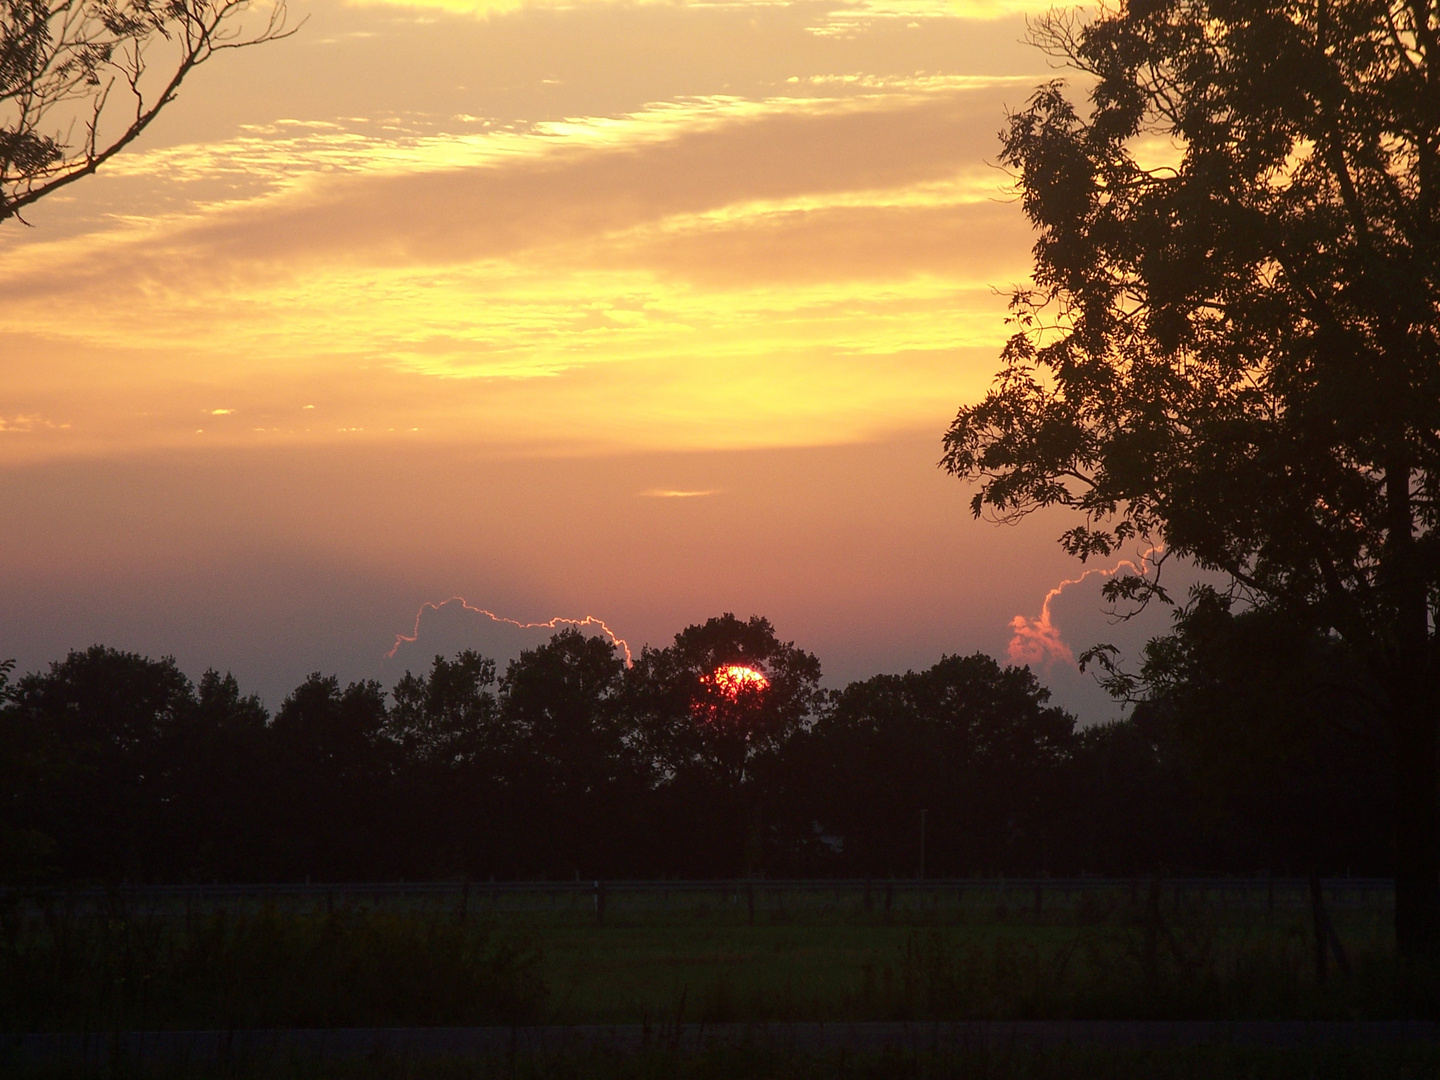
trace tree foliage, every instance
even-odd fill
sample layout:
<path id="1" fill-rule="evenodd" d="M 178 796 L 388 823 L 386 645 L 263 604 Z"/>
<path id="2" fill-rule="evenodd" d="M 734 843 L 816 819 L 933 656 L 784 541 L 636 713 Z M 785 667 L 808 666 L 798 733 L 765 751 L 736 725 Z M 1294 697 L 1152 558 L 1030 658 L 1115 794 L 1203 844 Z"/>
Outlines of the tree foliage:
<path id="1" fill-rule="evenodd" d="M 821 670 L 818 658 L 778 639 L 769 620 L 756 616 L 745 622 L 728 613 L 681 631 L 666 649 L 645 648 L 636 660 L 632 681 L 634 707 L 642 718 L 644 747 L 658 771 L 671 776 L 699 775 L 718 785 L 732 787 L 741 784 L 757 760 L 772 752 L 805 721 L 817 699 Z M 756 671 L 765 681 L 730 688 L 715 679 L 716 671 L 732 666 Z"/>
<path id="2" fill-rule="evenodd" d="M 1177 617 L 1174 632 L 1147 645 L 1139 677 L 1145 691 L 1137 707 L 1139 723 L 1161 733 L 1184 760 L 1176 762 L 1205 817 L 1206 832 L 1227 832 L 1258 866 L 1299 859 L 1298 865 L 1359 864 L 1377 847 L 1392 853 L 1391 822 L 1395 807 L 1389 776 L 1393 773 L 1391 737 L 1376 706 L 1383 698 L 1370 671 L 1336 639 L 1273 610 L 1252 608 L 1236 612 L 1232 603 L 1214 592 L 1203 592 Z M 1349 793 L 1358 789 L 1372 794 L 1358 801 Z"/>
<path id="3" fill-rule="evenodd" d="M 1036 226 L 1035 290 L 1016 296 L 1019 331 L 1008 344 L 997 385 L 979 406 L 962 409 L 946 437 L 945 465 L 954 473 L 986 478 L 973 506 L 1009 512 L 1060 503 L 1087 517 L 1064 538 L 1075 555 L 1107 554 L 1131 538 L 1153 539 L 1270 597 L 1288 600 L 1358 633 L 1388 634 L 1394 617 L 1384 588 L 1391 527 L 1399 513 L 1433 553 L 1440 429 L 1440 342 L 1437 338 L 1437 116 L 1434 95 L 1420 92 L 1430 31 L 1412 27 L 1410 6 L 1367 3 L 1279 6 L 1188 3 L 1134 4 L 1083 28 L 1057 16 L 1037 26 L 1039 41 L 1094 76 L 1093 113 L 1083 120 L 1057 81 L 1039 89 L 1005 131 L 1003 160 L 1017 170 L 1024 210 Z M 1434 554 L 1418 567 L 1434 589 Z M 1392 472 L 1406 496 L 1388 505 Z M 1146 166 L 1142 154 L 1169 160 Z"/>
<path id="4" fill-rule="evenodd" d="M 194 685 L 172 663 L 97 646 L 18 679 L 0 706 L 0 879 L 6 882 L 352 880 L 786 875 L 907 876 L 917 872 L 919 812 L 927 811 L 929 874 L 1306 871 L 1313 860 L 1329 871 L 1386 872 L 1393 854 L 1372 824 L 1390 812 L 1386 792 L 1343 783 L 1377 760 L 1349 729 L 1367 713 L 1321 692 L 1341 672 L 1328 645 L 1296 631 L 1268 655 L 1254 644 L 1277 626 L 1217 610 L 1183 624 L 1176 656 L 1130 721 L 1079 731 L 1027 668 L 1004 667 L 985 655 L 944 657 L 933 667 L 817 691 L 818 660 L 778 638 L 765 620 L 724 616 L 689 628 L 628 671 L 612 642 L 567 629 L 508 664 L 496 696 L 493 662 L 468 651 L 399 678 L 388 696 L 378 684 L 310 675 L 273 716 L 231 676 L 209 671 Z M 707 757 L 711 701 L 697 671 L 742 658 L 773 678 L 768 689 L 728 701 L 727 726 L 750 714 L 758 736 L 741 771 L 725 749 Z M 654 754 L 656 719 L 684 752 Z M 1215 767 L 1235 745 L 1248 755 L 1245 771 Z M 1349 821 L 1342 844 L 1323 831 Z M 1288 676 L 1277 684 L 1275 655 Z"/>
<path id="5" fill-rule="evenodd" d="M 628 744 L 621 706 L 626 670 L 615 644 L 601 637 L 588 637 L 572 626 L 554 635 L 549 643 L 525 652 L 508 667 L 502 686 L 503 714 L 518 747 L 533 758 L 538 783 L 582 794 L 596 793 L 633 771 L 633 748 Z"/>
<path id="6" fill-rule="evenodd" d="M 1049 695 L 1027 668 L 1002 668 L 992 657 L 977 655 L 945 657 L 926 671 L 874 676 L 834 692 L 807 742 L 815 755 L 806 768 L 824 781 L 813 785 L 824 798 L 822 819 L 863 861 L 904 873 L 916 864 L 915 828 L 923 809 L 930 821 L 929 868 L 944 875 L 975 864 L 1013 871 L 1045 867 L 1055 823 L 1055 782 L 1072 751 L 1074 716 L 1047 703 Z M 911 842 L 895 845 L 897 835 Z"/>
<path id="7" fill-rule="evenodd" d="M 1014 298 L 1015 328 L 994 387 L 981 404 L 961 409 L 945 438 L 945 468 L 981 482 L 971 508 L 1010 516 L 1057 504 L 1080 514 L 1062 542 L 1081 559 L 1135 543 L 1228 575 L 1236 595 L 1338 639 L 1374 673 L 1397 750 L 1399 878 L 1396 924 L 1407 947 L 1440 943 L 1440 836 L 1436 823 L 1437 641 L 1433 629 L 1440 591 L 1440 99 L 1440 12 L 1433 3 L 1398 0 L 1136 0 L 1084 22 L 1060 13 L 1035 24 L 1036 43 L 1083 73 L 1090 101 L 1080 110 L 1058 80 L 1040 87 L 1004 131 L 1002 160 L 1015 171 L 1022 207 L 1036 228 L 1034 286 Z M 1156 576 L 1129 575 L 1107 585 L 1111 598 L 1164 596 Z"/>
<path id="8" fill-rule="evenodd" d="M 437 654 L 428 675 L 416 676 L 407 670 L 392 690 L 393 704 L 385 720 L 384 731 L 409 756 L 438 763 L 470 761 L 503 748 L 498 719 L 498 705 L 492 689 L 496 681 L 495 663 L 472 650 L 464 650 L 451 661 Z"/>

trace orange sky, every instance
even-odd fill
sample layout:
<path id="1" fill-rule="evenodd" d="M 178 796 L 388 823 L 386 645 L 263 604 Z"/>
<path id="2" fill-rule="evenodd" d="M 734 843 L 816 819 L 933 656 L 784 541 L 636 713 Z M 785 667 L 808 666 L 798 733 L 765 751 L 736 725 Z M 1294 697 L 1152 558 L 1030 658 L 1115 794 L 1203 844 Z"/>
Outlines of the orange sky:
<path id="1" fill-rule="evenodd" d="M 0 229 L 0 497 L 5 498 L 2 651 L 28 668 L 93 640 L 233 670 L 273 703 L 313 668 L 389 679 L 436 651 L 474 642 L 501 653 L 518 645 L 443 611 L 394 662 L 379 659 L 422 602 L 454 595 L 525 620 L 595 613 L 637 645 L 722 611 L 768 614 L 784 636 L 820 653 L 832 681 L 932 662 L 944 651 L 1004 650 L 1015 614 L 1037 615 L 1047 588 L 1076 569 L 1055 547 L 1056 519 L 1006 530 L 969 520 L 963 487 L 935 472 L 940 436 L 956 406 L 984 392 L 1005 334 L 1003 290 L 1027 277 L 1030 235 L 994 164 L 1004 114 L 1053 71 L 1025 45 L 1018 6 L 933 0 L 767 3 L 292 3 L 306 23 L 292 39 L 214 59 L 128 154 Z M 1068 594 L 1052 613 L 1077 650 L 1110 633 L 1096 612 L 1098 584 Z M 1082 679 L 1058 665 L 1046 676 L 1088 715 L 1109 714 Z"/>

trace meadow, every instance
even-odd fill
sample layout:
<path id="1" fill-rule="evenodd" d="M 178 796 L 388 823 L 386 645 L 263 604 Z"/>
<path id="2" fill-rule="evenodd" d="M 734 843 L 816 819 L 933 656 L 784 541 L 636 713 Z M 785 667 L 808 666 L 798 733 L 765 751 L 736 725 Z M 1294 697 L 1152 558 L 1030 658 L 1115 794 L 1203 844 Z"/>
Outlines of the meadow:
<path id="1" fill-rule="evenodd" d="M 296 1060 L 167 1069 L 108 1068 L 101 1075 L 152 1080 L 371 1080 L 749 1080 L 1181 1080 L 1418 1080 L 1440 1074 L 1440 1048 L 1423 1044 L 1398 1047 L 1333 1048 L 1278 1051 L 1217 1047 L 1141 1051 L 1070 1049 L 1042 1052 L 1007 1049 L 949 1054 L 909 1053 L 796 1055 L 756 1049 L 733 1049 L 694 1055 L 659 1051 L 623 1056 L 603 1053 L 437 1060 L 398 1059 L 335 1061 Z M 22 1068 L 14 1074 L 27 1080 L 85 1080 L 98 1074 L 93 1068 Z"/>
<path id="2" fill-rule="evenodd" d="M 1327 951 L 1324 981 L 1317 969 L 1313 912 L 1296 882 L 1261 889 L 1136 882 L 1069 886 L 954 882 L 920 887 L 915 884 L 792 888 L 775 884 L 654 885 L 643 890 L 543 887 L 364 894 L 360 890 L 209 897 L 144 892 L 7 896 L 0 924 L 0 1027 L 10 1032 L 257 1028 L 1008 1019 L 1380 1019 L 1426 1015 L 1434 996 L 1399 976 L 1392 954 L 1388 893 L 1328 888 L 1326 912 L 1342 948 Z"/>

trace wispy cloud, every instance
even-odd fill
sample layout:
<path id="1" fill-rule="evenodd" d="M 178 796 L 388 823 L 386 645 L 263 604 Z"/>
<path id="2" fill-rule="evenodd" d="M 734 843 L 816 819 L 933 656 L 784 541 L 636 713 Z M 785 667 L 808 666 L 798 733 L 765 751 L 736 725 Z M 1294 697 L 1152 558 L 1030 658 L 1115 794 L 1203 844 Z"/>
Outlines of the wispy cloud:
<path id="1" fill-rule="evenodd" d="M 895 21 L 911 24 L 944 19 L 993 20 L 1043 9 L 1044 5 L 1038 5 L 1031 0 L 855 0 L 849 3 L 836 4 L 810 28 L 813 33 L 830 36 L 844 36 L 853 34 L 869 23 Z"/>
<path id="2" fill-rule="evenodd" d="M 682 7 L 699 11 L 731 9 L 759 9 L 796 6 L 816 6 L 807 0 L 650 0 L 351 0 L 358 7 L 382 6 L 474 15 L 484 17 L 506 14 L 526 9 L 556 11 L 586 7 L 610 7 L 614 8 L 656 6 Z M 929 19 L 993 19 L 1034 10 L 1037 6 L 1028 0 L 854 0 L 829 5 L 831 17 L 847 15 L 852 18 Z"/>
<path id="3" fill-rule="evenodd" d="M 66 430 L 72 426 L 68 423 L 57 422 L 38 414 L 17 414 L 9 416 L 0 416 L 0 434 L 30 433 L 40 429 L 59 430 Z"/>
<path id="4" fill-rule="evenodd" d="M 423 99 L 383 96 L 310 120 L 287 97 L 278 118 L 229 130 L 232 136 L 122 154 L 92 188 L 118 210 L 69 219 L 66 229 L 12 234 L 0 248 L 0 342 L 40 342 L 56 387 L 57 356 L 67 356 L 62 395 L 17 363 L 0 366 L 25 411 L 63 411 L 78 426 L 69 443 L 194 440 L 196 414 L 207 415 L 205 441 L 382 440 L 389 433 L 574 447 L 794 445 L 868 438 L 879 432 L 941 422 L 975 377 L 955 360 L 966 349 L 992 356 L 1003 336 L 1003 301 L 989 289 L 1024 276 L 1029 235 L 1017 205 L 1003 202 L 1005 176 L 986 165 L 1005 100 L 1027 76 L 936 70 L 935 35 L 884 34 L 879 62 L 867 43 L 815 38 L 804 28 L 830 4 L 761 7 L 589 7 L 487 20 L 437 16 L 435 35 L 527 43 L 536 56 L 510 73 L 559 96 L 522 122 L 481 115 L 481 101 L 508 93 L 508 83 L 454 93 L 444 113 Z M 595 69 L 592 28 L 626 39 L 685 34 L 704 79 L 671 63 L 630 84 L 611 60 Z M 714 56 L 713 30 L 729 41 L 799 42 L 800 52 L 749 58 L 743 73 Z M 352 10 L 338 14 L 421 38 L 417 20 Z M 571 95 L 580 75 L 624 87 L 626 98 Z M 555 51 L 573 53 L 569 66 L 548 67 Z"/>
<path id="5" fill-rule="evenodd" d="M 637 493 L 637 497 L 652 498 L 677 499 L 687 499 L 704 497 L 723 493 L 723 489 L 688 490 L 652 488 Z"/>
<path id="6" fill-rule="evenodd" d="M 0 258 L 0 280 L 7 288 L 7 322 L 61 338 L 168 346 L 187 339 L 202 349 L 220 336 L 259 361 L 328 353 L 393 363 L 431 374 L 508 378 L 552 375 L 581 365 L 669 351 L 707 326 L 768 324 L 779 338 L 807 336 L 838 311 L 875 313 L 887 290 L 873 287 L 877 278 L 937 275 L 932 285 L 906 286 L 902 308 L 926 294 L 954 296 L 956 259 L 967 259 L 966 207 L 992 218 L 1000 179 L 969 156 L 976 103 L 965 92 L 928 90 L 896 97 L 746 101 L 714 99 L 659 106 L 631 116 L 570 121 L 524 135 L 501 132 L 472 166 L 457 167 L 454 147 L 433 160 L 420 153 L 409 170 L 365 167 L 353 175 L 319 176 L 284 192 L 48 244 L 29 244 Z M 891 333 L 908 316 L 896 311 L 867 330 L 847 316 L 837 344 L 869 352 L 889 350 L 875 335 L 909 349 L 959 343 L 951 331 Z M 59 316 L 64 297 L 83 296 L 92 316 L 79 321 Z"/>

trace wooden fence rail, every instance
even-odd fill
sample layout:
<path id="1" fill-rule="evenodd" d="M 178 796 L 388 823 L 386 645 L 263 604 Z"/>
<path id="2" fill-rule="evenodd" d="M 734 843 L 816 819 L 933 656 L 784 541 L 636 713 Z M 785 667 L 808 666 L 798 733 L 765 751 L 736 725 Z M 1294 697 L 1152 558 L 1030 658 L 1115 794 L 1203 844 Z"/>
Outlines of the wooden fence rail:
<path id="1" fill-rule="evenodd" d="M 1305 877 L 1146 878 L 1142 877 L 888 879 L 772 879 L 766 878 L 627 880 L 359 882 L 135 884 L 66 888 L 0 887 L 0 900 L 133 901 L 317 900 L 329 904 L 381 899 L 452 900 L 466 906 L 504 899 L 517 902 L 506 906 L 549 906 L 569 900 L 603 911 L 632 898 L 667 904 L 685 900 L 713 900 L 752 906 L 769 898 L 829 894 L 837 905 L 846 899 L 871 910 L 880 896 L 885 907 L 925 898 L 963 903 L 966 897 L 992 896 L 1041 911 L 1049 904 L 1071 902 L 1087 894 L 1121 894 L 1138 903 L 1158 881 L 1168 903 L 1262 903 L 1268 906 L 1303 906 L 1311 903 L 1311 880 Z M 1328 902 L 1339 904 L 1388 900 L 1394 894 L 1392 878 L 1325 878 L 1318 883 Z"/>

